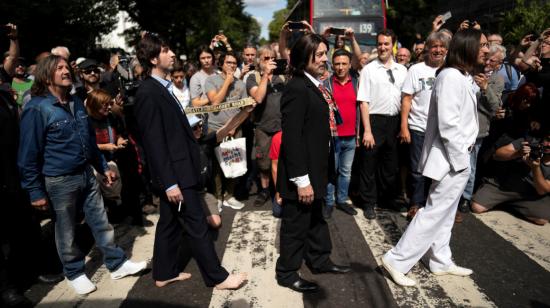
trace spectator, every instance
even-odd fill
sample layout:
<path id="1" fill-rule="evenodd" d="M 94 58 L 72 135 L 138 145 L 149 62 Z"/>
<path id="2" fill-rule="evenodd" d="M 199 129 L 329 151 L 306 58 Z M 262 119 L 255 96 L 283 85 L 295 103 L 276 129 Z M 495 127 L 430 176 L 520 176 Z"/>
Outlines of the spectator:
<path id="1" fill-rule="evenodd" d="M 180 103 L 184 108 L 190 106 L 190 94 L 188 86 L 187 87 L 186 73 L 183 66 L 179 63 L 176 63 L 172 71 L 170 76 L 173 83 L 172 91 Z"/>
<path id="2" fill-rule="evenodd" d="M 503 39 L 501 35 L 497 33 L 493 33 L 488 35 L 487 39 L 490 45 L 503 45 Z"/>
<path id="3" fill-rule="evenodd" d="M 69 50 L 67 47 L 63 46 L 58 46 L 51 49 L 51 54 L 63 57 L 66 61 L 69 61 L 70 55 L 71 55 Z"/>
<path id="4" fill-rule="evenodd" d="M 23 57 L 19 57 L 16 62 L 15 74 L 14 74 L 11 85 L 17 94 L 17 104 L 22 108 L 24 101 L 26 95 L 27 97 L 27 101 L 30 100 L 30 94 L 29 96 L 30 89 L 33 83 L 33 80 L 27 78 L 27 66 Z"/>
<path id="5" fill-rule="evenodd" d="M 473 193 L 476 176 L 476 170 L 478 159 L 478 155 L 484 140 L 489 134 L 491 120 L 495 115 L 497 110 L 502 104 L 501 97 L 504 86 L 504 80 L 501 75 L 496 74 L 498 59 L 502 59 L 503 55 L 502 45 L 492 45 L 489 49 L 488 59 L 484 69 L 484 73 L 480 73 L 473 77 L 478 89 L 476 89 L 479 132 L 474 145 L 470 153 L 470 175 L 462 196 L 457 213 L 455 217 L 455 223 L 459 223 L 463 220 L 461 213 L 466 213 L 470 211 L 470 201 Z"/>
<path id="6" fill-rule="evenodd" d="M 411 59 L 411 55 L 410 51 L 406 48 L 403 47 L 398 49 L 396 56 L 397 63 L 398 63 L 405 66 L 408 69 L 411 65 L 410 63 Z"/>
<path id="7" fill-rule="evenodd" d="M 324 86 L 332 93 L 332 96 L 338 108 L 342 123 L 337 126 L 337 136 L 333 138 L 334 146 L 336 181 L 336 185 L 329 183 L 327 189 L 326 202 L 323 213 L 326 219 L 330 218 L 332 210 L 335 205 L 339 209 L 350 215 L 356 215 L 358 212 L 349 205 L 348 191 L 351 178 L 351 170 L 356 148 L 356 137 L 359 132 L 359 106 L 357 102 L 358 74 L 351 69 L 352 54 L 344 49 L 340 49 L 333 53 L 332 64 L 334 73 L 329 79 L 324 82 Z"/>
<path id="8" fill-rule="evenodd" d="M 277 185 L 278 164 L 282 135 L 282 131 L 279 131 L 273 136 L 270 148 L 269 156 L 271 160 L 271 173 L 274 184 Z M 282 214 L 282 199 L 278 191 L 276 191 L 274 197 L 272 201 L 272 212 L 274 217 L 280 218 Z"/>
<path id="9" fill-rule="evenodd" d="M 213 59 L 214 61 L 214 53 L 209 47 L 203 46 L 198 50 L 197 55 L 197 61 L 198 61 L 200 70 L 191 77 L 190 82 L 190 91 L 191 101 L 193 106 L 198 107 L 206 105 L 210 102 L 206 94 L 205 88 L 205 82 L 207 78 L 216 74 Z"/>
<path id="10" fill-rule="evenodd" d="M 249 73 L 255 70 L 257 50 L 255 46 L 251 44 L 247 44 L 244 48 L 242 54 L 242 60 L 241 67 L 237 68 L 235 77 L 241 79 L 246 83 Z"/>
<path id="11" fill-rule="evenodd" d="M 260 175 L 261 188 L 253 204 L 258 207 L 263 205 L 270 198 L 269 188 L 269 184 L 271 161 L 269 158 L 269 152 L 272 136 L 277 132 L 281 130 L 281 124 L 280 101 L 285 85 L 285 77 L 282 75 L 274 75 L 273 71 L 276 67 L 275 59 L 276 55 L 269 45 L 259 48 L 259 70 L 251 73 L 246 81 L 246 85 L 249 95 L 255 99 L 258 104 L 254 112 L 255 136 L 255 144 L 253 152 Z"/>
<path id="12" fill-rule="evenodd" d="M 99 89 L 91 91 L 88 95 L 86 106 L 87 111 L 90 118 L 90 122 L 95 133 L 97 146 L 105 158 L 110 169 L 115 173 L 115 177 L 119 179 L 109 186 L 104 176 L 96 171 L 94 173 L 98 182 L 105 201 L 114 202 L 118 207 L 122 202 L 121 196 L 122 186 L 122 182 L 118 166 L 116 162 L 116 155 L 118 151 L 123 149 L 128 145 L 128 140 L 123 138 L 121 134 L 123 130 L 121 122 L 110 111 L 113 104 L 113 98 L 104 90 Z"/>
<path id="13" fill-rule="evenodd" d="M 500 166 L 506 170 L 506 174 L 501 174 L 495 177 L 485 178 L 482 185 L 473 197 L 472 209 L 473 213 L 483 213 L 499 205 L 503 205 L 503 208 L 515 210 L 528 220 L 538 225 L 547 224 L 550 217 L 550 127 L 547 125 L 541 139 L 531 137 L 514 139 L 505 134 L 498 142 L 497 149 L 493 158 L 500 162 Z"/>
<path id="14" fill-rule="evenodd" d="M 525 73 L 526 81 L 533 83 L 539 88 L 543 88 L 541 103 L 537 112 L 540 116 L 547 117 L 550 113 L 550 27 L 549 29 L 544 30 L 538 39 L 534 41 L 526 52 L 523 58 L 523 62 L 529 66 L 528 71 Z"/>
<path id="15" fill-rule="evenodd" d="M 83 104 L 78 98 L 69 94 L 72 84 L 72 73 L 67 62 L 63 57 L 51 55 L 40 62 L 37 67 L 35 82 L 32 89 L 33 98 L 24 108 L 21 120 L 21 135 L 18 162 L 22 178 L 22 185 L 29 193 L 32 205 L 40 209 L 45 209 L 51 204 L 55 214 L 55 235 L 60 259 L 70 286 L 79 294 L 86 294 L 94 291 L 97 287 L 84 274 L 85 258 L 74 240 L 74 227 L 77 223 L 75 214 L 83 209 L 85 218 L 94 235 L 97 247 L 103 252 L 105 265 L 111 272 L 111 279 L 117 279 L 140 272 L 146 267 L 146 261 L 135 263 L 129 260 L 123 250 L 114 244 L 114 230 L 108 223 L 104 207 L 93 172 L 92 167 L 104 174 L 109 185 L 116 179 L 96 145 L 95 136 L 91 131 Z"/>
<path id="16" fill-rule="evenodd" d="M 362 68 L 368 64 L 369 62 L 370 53 L 365 51 L 366 52 L 362 52 L 360 58 L 359 57 L 360 68 Z"/>
<path id="17" fill-rule="evenodd" d="M 235 101 L 247 97 L 245 84 L 241 80 L 234 78 L 234 73 L 237 66 L 237 60 L 236 56 L 230 53 L 220 55 L 218 66 L 222 69 L 222 74 L 210 76 L 206 79 L 204 88 L 208 98 L 212 105 L 218 105 L 223 102 L 228 101 Z M 246 205 L 237 200 L 234 195 L 236 179 L 226 179 L 224 176 L 219 164 L 215 164 L 215 195 L 218 200 L 218 205 L 222 205 L 237 209 L 241 209 Z M 236 115 L 239 111 L 232 109 L 210 114 L 208 118 L 208 131 L 211 132 L 220 129 L 232 117 Z M 241 137 L 241 131 L 238 131 L 232 136 L 237 137 Z M 225 181 L 226 194 L 224 197 L 222 186 Z"/>
<path id="18" fill-rule="evenodd" d="M 428 37 L 426 41 L 427 49 L 427 55 L 424 62 L 418 63 L 412 66 L 409 70 L 402 88 L 401 119 L 401 127 L 399 135 L 401 143 L 409 144 L 411 179 L 412 191 L 409 208 L 406 219 L 411 220 L 415 216 L 417 211 L 425 205 L 427 196 L 427 189 L 426 180 L 422 174 L 418 170 L 425 133 L 432 90 L 435 83 L 436 71 L 443 65 L 450 40 L 447 36 L 439 32 L 433 32 Z"/>
<path id="19" fill-rule="evenodd" d="M 7 37 L 10 41 L 9 48 L 8 52 L 5 55 L 3 60 L 2 67 L 0 67 L 0 80 L 4 83 L 10 84 L 12 82 L 12 78 L 15 73 L 17 58 L 18 60 L 20 50 L 19 47 L 18 35 L 17 26 L 13 24 L 9 23 L 7 25 L 1 25 L 7 29 Z"/>
<path id="20" fill-rule="evenodd" d="M 425 43 L 423 41 L 415 43 L 413 47 L 414 57 L 416 63 L 424 61 L 423 60 L 423 55 L 425 47 Z"/>
<path id="21" fill-rule="evenodd" d="M 86 99 L 89 93 L 95 90 L 100 88 L 100 82 L 102 73 L 98 62 L 92 59 L 86 59 L 78 65 L 79 70 L 80 74 L 80 79 L 83 83 L 81 87 L 76 88 L 76 93 L 74 94 L 78 97 L 86 104 Z"/>
<path id="22" fill-rule="evenodd" d="M 502 101 L 506 101 L 509 94 L 517 89 L 521 78 L 521 74 L 517 68 L 506 59 L 506 49 L 504 46 L 497 44 L 493 44 L 490 48 L 492 56 L 490 56 L 489 61 L 490 61 L 488 69 L 502 77 L 504 81 L 504 88 L 503 92 L 506 94 L 504 100 Z"/>
<path id="23" fill-rule="evenodd" d="M 361 72 L 357 100 L 361 102 L 362 136 L 360 151 L 362 165 L 360 169 L 359 185 L 360 195 L 365 217 L 370 220 L 376 218 L 375 207 L 381 201 L 387 208 L 394 208 L 399 184 L 398 177 L 398 167 L 397 136 L 399 132 L 400 123 L 399 118 L 401 94 L 401 88 L 407 74 L 407 70 L 404 66 L 393 61 L 392 48 L 395 36 L 392 30 L 385 30 L 378 33 L 377 38 L 378 58 L 363 68 Z"/>

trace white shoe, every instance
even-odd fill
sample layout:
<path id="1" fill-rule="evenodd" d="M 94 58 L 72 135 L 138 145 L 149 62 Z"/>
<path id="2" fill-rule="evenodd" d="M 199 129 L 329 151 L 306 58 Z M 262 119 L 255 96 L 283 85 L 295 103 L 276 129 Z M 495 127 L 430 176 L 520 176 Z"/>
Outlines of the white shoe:
<path id="1" fill-rule="evenodd" d="M 69 285 L 74 289 L 77 294 L 81 295 L 85 295 L 90 293 L 96 290 L 97 289 L 95 285 L 91 282 L 85 274 L 80 275 L 80 276 L 73 280 L 67 280 Z"/>
<path id="2" fill-rule="evenodd" d="M 224 200 L 223 203 L 224 206 L 230 207 L 236 210 L 238 210 L 242 209 L 245 205 L 245 204 L 237 200 L 233 197 L 232 197 L 227 200 Z"/>
<path id="3" fill-rule="evenodd" d="M 217 202 L 217 207 L 220 214 L 223 210 L 223 201 L 218 199 Z"/>
<path id="4" fill-rule="evenodd" d="M 129 260 L 127 260 L 116 270 L 112 272 L 111 273 L 111 278 L 115 280 L 120 279 L 127 276 L 136 274 L 140 272 L 145 269 L 147 265 L 145 261 L 139 262 L 133 262 Z"/>
<path id="5" fill-rule="evenodd" d="M 454 264 L 447 269 L 448 270 L 438 271 L 432 271 L 433 274 L 438 276 L 443 275 L 447 275 L 464 276 L 468 276 L 472 274 L 474 272 L 470 269 L 458 266 Z"/>
<path id="6" fill-rule="evenodd" d="M 413 286 L 417 283 L 414 280 L 407 277 L 402 273 L 393 268 L 389 263 L 385 262 L 383 256 L 380 260 L 382 265 L 387 272 L 388 272 L 395 283 L 402 286 Z"/>

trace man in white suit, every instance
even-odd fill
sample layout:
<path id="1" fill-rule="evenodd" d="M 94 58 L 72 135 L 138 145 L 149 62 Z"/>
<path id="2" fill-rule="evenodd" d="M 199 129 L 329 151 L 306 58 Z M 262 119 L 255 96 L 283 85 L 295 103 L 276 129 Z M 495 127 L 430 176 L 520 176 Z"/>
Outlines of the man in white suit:
<path id="1" fill-rule="evenodd" d="M 417 283 L 404 275 L 427 253 L 426 260 L 431 272 L 436 275 L 452 275 L 465 276 L 470 275 L 472 271 L 454 264 L 449 244 L 458 202 L 466 184 L 470 173 L 470 154 L 478 133 L 478 121 L 476 99 L 476 93 L 479 89 L 473 79 L 477 68 L 485 63 L 489 51 L 486 37 L 479 30 L 467 29 L 459 32 L 452 38 L 444 66 L 437 76 L 432 94 L 419 170 L 423 175 L 433 180 L 425 208 L 418 212 L 397 244 L 381 258 L 381 263 L 396 283 L 403 286 L 412 286 Z"/>

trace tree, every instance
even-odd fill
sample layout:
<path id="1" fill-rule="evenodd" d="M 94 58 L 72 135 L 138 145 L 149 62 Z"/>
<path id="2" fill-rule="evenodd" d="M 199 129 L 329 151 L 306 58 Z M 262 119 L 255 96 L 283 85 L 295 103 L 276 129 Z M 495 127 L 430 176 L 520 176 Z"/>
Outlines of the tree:
<path id="1" fill-rule="evenodd" d="M 67 46 L 74 56 L 84 56 L 94 49 L 96 40 L 100 35 L 108 33 L 112 30 L 117 21 L 116 17 L 118 10 L 115 0 L 105 0 L 101 1 L 91 0 L 50 0 L 46 2 L 34 0 L 21 0 L 17 1 L 0 1 L 0 12 L 9 12 L 9 14 L 1 14 L 0 23 L 4 24 L 11 22 L 18 26 L 21 54 L 32 60 L 39 52 L 48 51 L 53 47 L 60 45 Z M 6 38 L 0 38 L 2 51 L 7 50 L 7 42 Z"/>
<path id="2" fill-rule="evenodd" d="M 140 29 L 158 33 L 167 39 L 176 53 L 184 53 L 189 54 L 202 44 L 208 45 L 213 36 L 221 30 L 229 39 L 233 49 L 239 50 L 248 42 L 258 43 L 261 30 L 257 21 L 244 11 L 244 4 L 242 0 L 213 0 L 191 1 L 155 0 L 118 0 L 121 10 L 127 11 L 131 19 L 137 23 Z M 129 39 L 135 34 L 135 30 L 128 32 Z"/>
<path id="3" fill-rule="evenodd" d="M 524 0 L 517 0 L 517 4 L 514 9 L 506 13 L 502 24 L 501 31 L 504 35 L 504 39 L 508 42 L 513 43 L 519 42 L 526 34 L 533 33 L 539 34 L 546 28 L 550 26 L 550 1 L 529 1 L 529 5 L 526 5 Z"/>
<path id="4" fill-rule="evenodd" d="M 394 4 L 390 3 L 387 9 L 387 18 L 388 22 L 387 27 L 395 32 L 398 36 L 398 41 L 401 42 L 404 47 L 410 48 L 416 42 L 416 34 L 419 33 L 424 39 L 431 30 L 432 25 L 431 24 L 435 16 L 434 12 L 435 6 L 432 1 L 420 0 L 411 0 L 409 1 L 399 1 Z"/>
<path id="5" fill-rule="evenodd" d="M 274 42 L 278 41 L 280 33 L 280 31 L 285 22 L 285 20 L 289 12 L 287 8 L 282 9 L 274 12 L 272 21 L 270 22 L 268 26 L 269 34 L 269 41 Z"/>

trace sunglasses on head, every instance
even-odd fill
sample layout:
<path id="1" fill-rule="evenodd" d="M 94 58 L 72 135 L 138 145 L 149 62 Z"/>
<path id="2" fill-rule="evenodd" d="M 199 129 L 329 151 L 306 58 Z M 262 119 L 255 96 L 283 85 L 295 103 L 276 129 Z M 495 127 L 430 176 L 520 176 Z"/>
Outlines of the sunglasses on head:
<path id="1" fill-rule="evenodd" d="M 85 74 L 92 74 L 90 73 L 100 74 L 100 69 L 98 68 L 93 68 L 89 69 L 86 69 L 81 71 Z"/>

